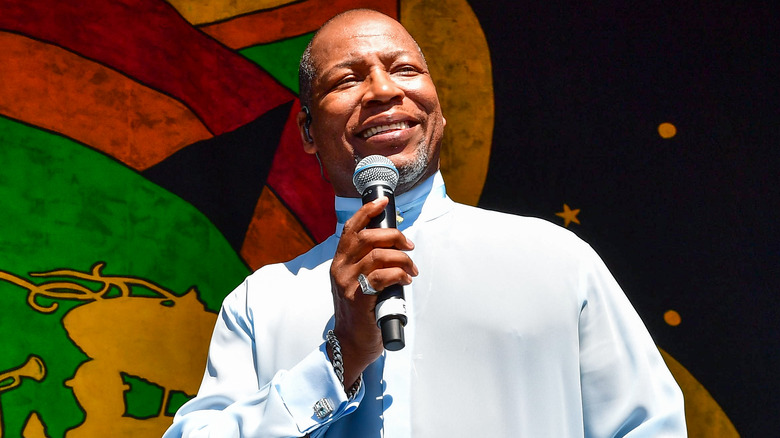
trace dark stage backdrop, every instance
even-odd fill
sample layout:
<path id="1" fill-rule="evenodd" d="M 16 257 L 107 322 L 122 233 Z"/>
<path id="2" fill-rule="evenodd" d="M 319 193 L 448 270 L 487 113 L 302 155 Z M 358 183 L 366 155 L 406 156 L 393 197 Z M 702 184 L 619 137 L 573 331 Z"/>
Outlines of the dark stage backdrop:
<path id="1" fill-rule="evenodd" d="M 647 324 L 658 345 L 682 363 L 711 393 L 743 436 L 763 436 L 780 426 L 774 412 L 780 412 L 780 311 L 780 236 L 776 211 L 780 208 L 780 113 L 778 40 L 776 7 L 758 2 L 630 2 L 606 1 L 572 8 L 546 2 L 504 3 L 472 2 L 490 46 L 493 66 L 496 113 L 490 167 L 480 206 L 555 220 L 564 203 L 581 211 L 569 228 L 594 246 L 606 261 Z M 676 126 L 676 135 L 666 140 L 657 129 L 663 122 Z M 669 325 L 663 315 L 673 309 L 680 317 L 679 325 Z"/>
<path id="2" fill-rule="evenodd" d="M 779 429 L 780 393 L 780 325 L 775 307 L 780 286 L 780 234 L 777 230 L 780 182 L 777 7 L 768 4 L 625 2 L 565 3 L 508 1 L 424 0 L 91 0 L 83 2 L 0 0 L 0 375 L 0 436 L 53 437 L 73 436 L 158 437 L 170 423 L 175 410 L 198 390 L 210 334 L 221 300 L 254 268 L 291 258 L 327 237 L 333 230 L 332 193 L 312 157 L 304 154 L 294 121 L 298 110 L 297 61 L 314 30 L 337 11 L 370 6 L 402 20 L 428 56 L 447 120 L 442 166 L 450 195 L 459 202 L 550 220 L 586 239 L 600 253 L 643 318 L 684 391 L 691 437 L 767 436 Z"/>

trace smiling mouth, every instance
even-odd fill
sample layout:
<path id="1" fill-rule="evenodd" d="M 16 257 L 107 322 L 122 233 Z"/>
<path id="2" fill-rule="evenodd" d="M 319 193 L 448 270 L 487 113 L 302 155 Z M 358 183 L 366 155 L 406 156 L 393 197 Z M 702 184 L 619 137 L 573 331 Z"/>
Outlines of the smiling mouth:
<path id="1" fill-rule="evenodd" d="M 367 139 L 375 135 L 383 133 L 390 131 L 397 130 L 407 129 L 411 126 L 408 121 L 402 121 L 400 122 L 392 123 L 390 124 L 377 126 L 369 128 L 361 133 L 361 138 Z"/>

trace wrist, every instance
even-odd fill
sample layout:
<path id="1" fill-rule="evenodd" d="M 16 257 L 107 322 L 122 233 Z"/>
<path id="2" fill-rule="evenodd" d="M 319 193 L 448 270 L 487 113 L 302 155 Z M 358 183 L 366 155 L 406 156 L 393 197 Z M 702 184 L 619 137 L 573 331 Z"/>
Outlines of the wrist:
<path id="1" fill-rule="evenodd" d="M 344 359 L 339 341 L 333 330 L 328 330 L 326 337 L 328 354 L 335 373 L 341 384 L 346 394 L 348 399 L 354 398 L 362 385 L 362 372 L 355 378 L 348 378 L 345 381 L 345 376 Z"/>

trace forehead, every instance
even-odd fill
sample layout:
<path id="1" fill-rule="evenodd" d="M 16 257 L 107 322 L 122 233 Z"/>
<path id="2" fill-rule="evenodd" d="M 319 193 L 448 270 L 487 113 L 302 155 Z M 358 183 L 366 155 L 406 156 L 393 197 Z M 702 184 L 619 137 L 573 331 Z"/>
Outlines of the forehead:
<path id="1" fill-rule="evenodd" d="M 354 13 L 333 20 L 319 32 L 312 46 L 312 56 L 319 70 L 343 62 L 344 60 L 373 55 L 381 56 L 396 56 L 408 53 L 422 57 L 417 46 L 413 39 L 401 24 L 390 18 L 377 13 Z"/>

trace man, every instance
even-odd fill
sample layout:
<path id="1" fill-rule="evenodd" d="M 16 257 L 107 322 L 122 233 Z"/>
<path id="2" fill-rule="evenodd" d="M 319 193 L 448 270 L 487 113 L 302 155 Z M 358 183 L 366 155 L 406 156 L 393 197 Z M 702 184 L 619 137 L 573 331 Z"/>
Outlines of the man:
<path id="1" fill-rule="evenodd" d="M 212 340 L 206 373 L 198 396 L 181 408 L 166 436 L 229 436 L 262 437 L 302 436 L 379 437 L 521 436 L 525 437 L 630 436 L 638 437 L 685 436 L 682 396 L 646 330 L 620 288 L 591 248 L 562 228 L 540 220 L 501 214 L 456 204 L 448 198 L 437 166 L 445 121 L 425 60 L 415 41 L 398 22 L 377 12 L 357 9 L 333 18 L 315 35 L 301 62 L 301 99 L 304 109 L 297 118 L 306 152 L 318 155 L 336 192 L 337 233 L 296 260 L 259 269 L 225 299 Z M 388 156 L 402 173 L 395 202 L 402 220 L 398 229 L 365 229 L 370 219 L 384 210 L 386 198 L 362 206 L 351 180 L 357 159 L 374 154 Z M 405 285 L 409 319 L 404 350 L 384 352 L 374 313 L 377 297 L 369 293 L 397 283 Z"/>

